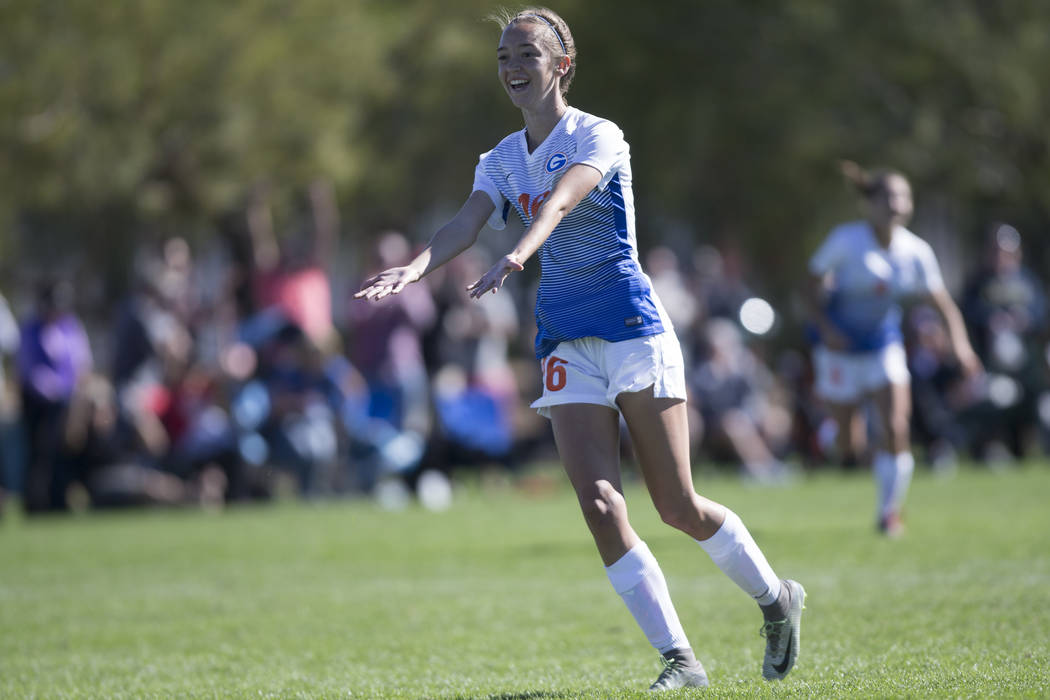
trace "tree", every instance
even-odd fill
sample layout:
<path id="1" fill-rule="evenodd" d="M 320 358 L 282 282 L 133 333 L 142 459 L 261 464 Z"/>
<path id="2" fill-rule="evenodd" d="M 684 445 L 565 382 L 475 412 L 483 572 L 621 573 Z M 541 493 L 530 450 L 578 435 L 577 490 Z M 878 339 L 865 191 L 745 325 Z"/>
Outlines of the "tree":
<path id="1" fill-rule="evenodd" d="M 119 272 L 122 256 L 144 233 L 176 229 L 206 236 L 261 183 L 267 183 L 279 221 L 293 221 L 297 199 L 319 177 L 334 183 L 344 215 L 344 237 L 358 243 L 380 228 L 397 225 L 424 239 L 433 212 L 455 207 L 468 193 L 476 157 L 521 123 L 496 82 L 493 55 L 499 28 L 483 22 L 489 3 L 356 0 L 251 0 L 231 5 L 200 0 L 115 2 L 9 0 L 0 5 L 0 210 L 0 254 L 31 256 L 34 250 L 77 247 Z M 768 292 L 787 290 L 804 274 L 804 259 L 831 222 L 855 211 L 835 166 L 840 158 L 898 167 L 911 176 L 918 194 L 919 220 L 972 239 L 992 217 L 1010 219 L 1024 232 L 1041 233 L 1050 224 L 1049 97 L 1042 87 L 1050 60 L 1050 6 L 1039 3 L 988 4 L 975 0 L 858 2 L 710 0 L 645 7 L 619 0 L 567 0 L 558 7 L 573 28 L 580 49 L 579 78 L 569 96 L 573 103 L 619 122 L 632 145 L 642 246 L 655 243 L 675 221 L 697 240 L 732 240 L 749 252 Z"/>

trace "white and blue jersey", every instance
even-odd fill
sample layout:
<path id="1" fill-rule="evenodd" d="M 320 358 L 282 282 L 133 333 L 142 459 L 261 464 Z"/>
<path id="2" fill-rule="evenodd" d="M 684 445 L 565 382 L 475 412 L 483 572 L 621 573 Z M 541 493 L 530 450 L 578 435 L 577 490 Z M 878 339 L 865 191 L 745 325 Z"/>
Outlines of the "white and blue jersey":
<path id="1" fill-rule="evenodd" d="M 829 320 L 849 341 L 846 352 L 859 353 L 878 351 L 902 340 L 900 300 L 912 296 L 932 293 L 943 288 L 944 284 L 936 258 L 930 245 L 907 229 L 899 226 L 893 231 L 889 248 L 882 247 L 867 221 L 855 221 L 835 227 L 809 261 L 809 272 L 820 277 L 831 276 L 829 293 L 824 310 Z"/>
<path id="2" fill-rule="evenodd" d="M 475 174 L 474 190 L 487 193 L 496 207 L 488 225 L 502 230 L 512 207 L 528 228 L 562 175 L 575 163 L 597 168 L 603 178 L 559 224 L 540 248 L 541 277 L 535 310 L 538 331 L 535 344 L 537 359 L 549 355 L 560 342 L 586 337 L 597 337 L 612 342 L 658 334 L 671 327 L 648 278 L 639 265 L 636 241 L 629 150 L 622 132 L 615 124 L 569 107 L 553 131 L 535 151 L 529 154 L 524 130 L 509 135 L 490 151 L 481 155 Z"/>

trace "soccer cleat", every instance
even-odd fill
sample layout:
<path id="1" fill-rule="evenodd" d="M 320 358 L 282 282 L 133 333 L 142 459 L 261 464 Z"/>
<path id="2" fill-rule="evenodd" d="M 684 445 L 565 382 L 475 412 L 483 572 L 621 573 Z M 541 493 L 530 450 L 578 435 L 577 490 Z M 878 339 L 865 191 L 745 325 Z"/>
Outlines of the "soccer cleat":
<path id="1" fill-rule="evenodd" d="M 891 512 L 880 518 L 878 524 L 878 531 L 882 534 L 890 538 L 896 538 L 901 537 L 904 533 L 904 526 L 901 520 L 900 515 L 896 512 Z"/>
<path id="2" fill-rule="evenodd" d="M 709 683 L 706 672 L 700 662 L 696 660 L 695 665 L 687 664 L 677 659 L 669 659 L 662 657 L 664 668 L 654 683 L 649 687 L 649 691 L 661 691 L 692 687 L 707 687 Z"/>
<path id="3" fill-rule="evenodd" d="M 766 638 L 766 649 L 762 669 L 763 677 L 768 680 L 781 680 L 793 669 L 799 650 L 801 613 L 804 608 L 805 590 L 798 582 L 791 580 L 784 580 L 782 584 L 788 587 L 789 598 L 787 618 L 773 622 L 767 621 L 760 630 L 760 635 Z"/>

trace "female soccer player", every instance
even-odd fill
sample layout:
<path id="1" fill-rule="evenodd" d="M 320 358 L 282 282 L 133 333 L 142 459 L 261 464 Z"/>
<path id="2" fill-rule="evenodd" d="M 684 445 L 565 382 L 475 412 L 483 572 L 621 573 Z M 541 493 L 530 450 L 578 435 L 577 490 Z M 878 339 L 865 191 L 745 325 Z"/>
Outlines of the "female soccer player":
<path id="1" fill-rule="evenodd" d="M 938 309 L 946 321 L 954 352 L 964 371 L 972 377 L 982 369 L 968 339 L 962 316 L 945 287 L 934 252 L 929 244 L 904 227 L 913 212 L 912 188 L 904 175 L 888 169 L 868 173 L 853 163 L 843 163 L 843 173 L 861 195 L 865 219 L 836 226 L 808 263 L 813 280 L 814 320 L 820 336 L 814 351 L 816 393 L 825 401 L 842 434 L 847 432 L 859 407 L 867 400 L 873 401 L 883 428 L 874 457 L 873 471 L 878 485 L 877 525 L 880 531 L 894 537 L 902 532 L 900 512 L 914 468 L 909 431 L 911 405 L 909 373 L 902 341 L 900 300 L 907 298 L 925 299 Z"/>
<path id="2" fill-rule="evenodd" d="M 498 77 L 513 104 L 522 110 L 525 126 L 479 158 L 472 194 L 452 220 L 436 232 L 425 249 L 407 266 L 390 269 L 366 280 L 357 298 L 378 299 L 397 293 L 472 245 L 485 222 L 501 230 L 512 207 L 527 227 L 516 246 L 468 289 L 474 299 L 495 291 L 538 250 L 542 265 L 535 312 L 538 331 L 535 346 L 544 380 L 544 393 L 533 405 L 551 421 L 556 444 L 613 587 L 619 593 L 651 644 L 664 656 L 665 668 L 651 688 L 657 690 L 709 684 L 680 623 L 658 563 L 628 521 L 619 468 L 619 414 L 624 415 L 650 495 L 663 520 L 693 537 L 727 575 L 759 603 L 766 621 L 761 630 L 767 641 L 762 675 L 771 680 L 785 677 L 798 655 L 800 619 L 805 593 L 799 583 L 779 580 L 737 514 L 695 493 L 690 470 L 684 370 L 681 351 L 666 314 L 638 263 L 628 147 L 618 126 L 569 106 L 564 98 L 575 71 L 576 48 L 567 24 L 546 8 L 531 8 L 499 19 L 503 31 L 497 49 Z"/>

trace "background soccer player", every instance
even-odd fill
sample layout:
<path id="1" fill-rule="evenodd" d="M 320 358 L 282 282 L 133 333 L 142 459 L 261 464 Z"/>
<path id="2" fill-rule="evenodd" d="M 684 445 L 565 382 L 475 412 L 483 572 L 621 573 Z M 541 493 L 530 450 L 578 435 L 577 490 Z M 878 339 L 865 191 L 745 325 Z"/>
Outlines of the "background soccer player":
<path id="1" fill-rule="evenodd" d="M 895 536 L 901 532 L 900 512 L 914 469 L 909 428 L 911 410 L 910 379 L 902 339 L 900 302 L 904 299 L 926 300 L 938 309 L 946 321 L 955 355 L 966 372 L 972 376 L 981 371 L 981 364 L 970 345 L 961 314 L 946 289 L 933 251 L 929 244 L 904 227 L 913 213 L 912 190 L 906 177 L 892 170 L 868 172 L 853 163 L 843 164 L 844 174 L 861 195 L 865 219 L 837 225 L 812 257 L 808 266 L 814 282 L 814 320 L 819 332 L 819 343 L 814 350 L 816 392 L 827 404 L 842 437 L 848 432 L 856 412 L 866 400 L 873 402 L 883 426 L 874 457 L 873 471 L 878 485 L 877 527 L 884 533 Z"/>

